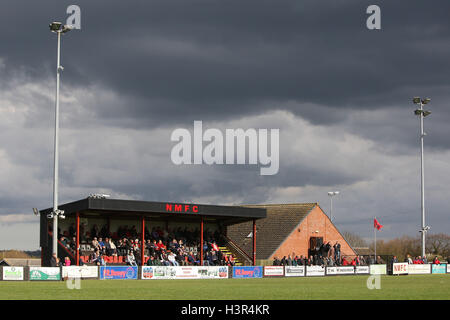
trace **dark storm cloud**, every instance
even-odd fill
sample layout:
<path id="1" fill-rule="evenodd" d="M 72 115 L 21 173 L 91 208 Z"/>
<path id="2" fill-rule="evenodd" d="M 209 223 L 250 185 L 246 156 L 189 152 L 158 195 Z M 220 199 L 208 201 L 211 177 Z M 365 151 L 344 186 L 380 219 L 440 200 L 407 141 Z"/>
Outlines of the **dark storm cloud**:
<path id="1" fill-rule="evenodd" d="M 450 68 L 448 64 L 450 25 L 446 12 L 450 9 L 449 1 L 435 1 L 432 6 L 422 1 L 404 3 L 388 1 L 379 2 L 382 12 L 382 31 L 368 31 L 365 26 L 369 1 L 321 1 L 320 6 L 314 1 L 261 1 L 135 1 L 120 2 L 100 1 L 81 1 L 82 17 L 82 30 L 72 32 L 63 37 L 63 64 L 67 67 L 63 80 L 73 86 L 88 87 L 97 84 L 110 88 L 130 103 L 92 106 L 99 116 L 108 121 L 125 118 L 139 119 L 134 125 L 168 125 L 198 118 L 205 119 L 235 118 L 241 115 L 260 113 L 268 109 L 285 108 L 316 123 L 332 123 L 346 118 L 339 113 L 347 109 L 360 109 L 386 108 L 386 100 L 393 104 L 402 104 L 413 94 L 428 94 L 427 90 L 419 90 L 426 83 L 429 89 L 446 99 Z M 8 44 L 0 54 L 6 58 L 7 70 L 25 66 L 34 77 L 50 75 L 54 64 L 55 39 L 46 29 L 47 23 L 54 19 L 66 20 L 65 9 L 71 2 L 60 1 L 57 6 L 47 1 L 30 4 L 21 1 L 12 3 L 1 15 L 1 38 Z M 331 109 L 327 112 L 318 112 L 313 108 L 302 107 L 306 102 Z M 21 27 L 11 32 L 11 25 L 20 17 Z M 285 105 L 289 100 L 300 103 Z M 122 125 L 129 126 L 125 120 Z"/>

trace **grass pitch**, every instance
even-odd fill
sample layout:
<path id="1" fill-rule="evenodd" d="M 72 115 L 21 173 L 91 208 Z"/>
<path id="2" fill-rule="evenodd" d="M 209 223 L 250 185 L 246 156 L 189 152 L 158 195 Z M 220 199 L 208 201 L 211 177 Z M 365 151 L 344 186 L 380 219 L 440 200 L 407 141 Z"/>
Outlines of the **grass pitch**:
<path id="1" fill-rule="evenodd" d="M 19 299 L 57 300 L 61 299 L 76 300 L 116 299 L 139 300 L 145 299 L 168 300 L 232 300 L 236 299 L 253 300 L 265 299 L 270 300 L 311 300 L 318 299 L 322 300 L 355 299 L 370 300 L 383 299 L 394 300 L 399 299 L 450 300 L 450 275 L 438 275 L 381 276 L 381 289 L 369 290 L 366 285 L 368 276 L 309 277 L 246 279 L 196 280 L 81 280 L 81 289 L 68 289 L 65 282 L 61 281 L 48 282 L 40 281 L 12 282 L 0 281 L 0 300 Z"/>

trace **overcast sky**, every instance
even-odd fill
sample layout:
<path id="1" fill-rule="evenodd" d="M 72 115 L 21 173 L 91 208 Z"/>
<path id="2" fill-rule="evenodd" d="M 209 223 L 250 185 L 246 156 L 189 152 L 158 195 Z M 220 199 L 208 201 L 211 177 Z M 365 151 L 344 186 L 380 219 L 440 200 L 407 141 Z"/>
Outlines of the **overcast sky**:
<path id="1" fill-rule="evenodd" d="M 116 198 L 220 204 L 317 202 L 328 214 L 330 206 L 327 191 L 339 190 L 341 194 L 333 199 L 333 213 L 337 227 L 369 239 L 373 236 L 372 217 L 377 216 L 384 227 L 377 237 L 387 239 L 402 235 L 417 236 L 421 224 L 420 193 L 419 123 L 411 99 L 416 96 L 433 98 L 428 107 L 433 112 L 426 120 L 425 158 L 427 223 L 432 233 L 449 232 L 450 138 L 450 3 L 446 0 L 427 1 L 295 0 L 250 0 L 78 1 L 40 1 L 6 0 L 0 6 L 0 249 L 38 249 L 38 220 L 32 214 L 31 207 L 46 208 L 52 206 L 53 146 L 56 52 L 56 36 L 47 29 L 51 21 L 67 21 L 66 8 L 72 3 L 81 7 L 81 29 L 63 35 L 62 52 L 60 157 L 60 203 L 81 199 L 92 193 L 107 193 Z M 169 140 L 175 128 L 193 129 L 193 120 L 202 120 L 205 128 L 280 129 L 280 167 L 278 175 L 262 176 L 256 165 L 174 165 L 169 157 L 174 143 Z M 372 3 L 381 7 L 381 30 L 368 30 L 366 9 Z"/>

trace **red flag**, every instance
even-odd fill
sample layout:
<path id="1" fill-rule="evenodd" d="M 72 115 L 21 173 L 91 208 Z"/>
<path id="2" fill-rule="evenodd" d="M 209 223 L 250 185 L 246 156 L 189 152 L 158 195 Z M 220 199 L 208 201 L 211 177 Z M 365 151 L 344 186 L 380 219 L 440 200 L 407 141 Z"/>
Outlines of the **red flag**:
<path id="1" fill-rule="evenodd" d="M 384 226 L 382 225 L 378 222 L 376 218 L 374 218 L 374 228 L 378 228 L 376 229 L 379 230 Z"/>

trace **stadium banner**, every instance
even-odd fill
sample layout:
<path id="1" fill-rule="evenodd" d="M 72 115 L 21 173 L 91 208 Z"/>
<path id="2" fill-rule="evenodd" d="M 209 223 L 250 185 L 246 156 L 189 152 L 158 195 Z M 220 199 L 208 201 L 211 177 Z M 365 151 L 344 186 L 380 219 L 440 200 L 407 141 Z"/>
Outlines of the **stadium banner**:
<path id="1" fill-rule="evenodd" d="M 29 279 L 32 280 L 61 280 L 61 271 L 59 267 L 30 267 L 29 270 Z"/>
<path id="2" fill-rule="evenodd" d="M 298 276 L 296 277 L 301 276 L 301 277 L 305 276 L 305 266 L 285 266 L 285 276 L 287 277 Z"/>
<path id="3" fill-rule="evenodd" d="M 284 266 L 264 266 L 264 275 L 265 277 L 280 276 L 284 276 Z"/>
<path id="4" fill-rule="evenodd" d="M 134 266 L 101 266 L 100 269 L 100 279 L 121 279 L 134 280 L 138 278 L 138 267 Z"/>
<path id="5" fill-rule="evenodd" d="M 237 266 L 233 267 L 233 273 L 232 277 L 235 278 L 262 278 L 263 273 L 262 266 L 242 266 L 236 267 Z"/>
<path id="6" fill-rule="evenodd" d="M 381 275 L 386 275 L 387 273 L 387 265 L 383 264 L 378 264 L 380 265 L 370 265 L 370 274 L 372 275 L 376 274 Z"/>
<path id="7" fill-rule="evenodd" d="M 447 273 L 450 273 L 450 263 L 447 263 Z"/>
<path id="8" fill-rule="evenodd" d="M 326 267 L 326 275 L 352 275 L 355 273 L 354 268 L 353 266 L 341 266 L 339 267 Z"/>
<path id="9" fill-rule="evenodd" d="M 408 273 L 411 274 L 430 274 L 431 272 L 431 265 L 429 264 L 410 264 L 408 268 Z"/>
<path id="10" fill-rule="evenodd" d="M 68 277 L 73 279 L 80 278 L 84 279 L 89 278 L 98 278 L 98 267 L 96 266 L 63 266 L 62 269 L 62 277 L 64 278 Z"/>
<path id="11" fill-rule="evenodd" d="M 368 274 L 370 273 L 370 269 L 369 266 L 356 266 L 355 269 L 355 274 Z"/>
<path id="12" fill-rule="evenodd" d="M 152 279 L 219 279 L 224 279 L 228 278 L 228 266 L 145 266 L 142 268 L 141 279 L 145 280 Z"/>
<path id="13" fill-rule="evenodd" d="M 228 277 L 228 267 L 226 266 L 210 266 L 206 267 L 197 267 L 198 278 L 201 279 L 227 279 Z"/>
<path id="14" fill-rule="evenodd" d="M 393 267 L 392 274 L 397 275 L 404 274 L 408 274 L 409 264 L 406 262 L 402 262 L 404 263 L 393 263 Z"/>
<path id="15" fill-rule="evenodd" d="M 326 268 L 322 266 L 306 266 L 306 276 L 325 276 L 325 274 Z"/>
<path id="16" fill-rule="evenodd" d="M 447 270 L 446 265 L 447 264 L 432 264 L 431 274 L 445 274 Z"/>
<path id="17" fill-rule="evenodd" d="M 5 280 L 24 280 L 24 269 L 23 267 L 5 266 L 3 268 L 3 272 L 2 279 Z"/>

